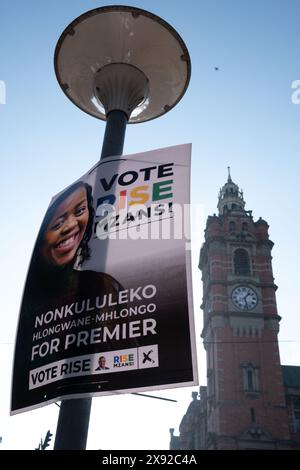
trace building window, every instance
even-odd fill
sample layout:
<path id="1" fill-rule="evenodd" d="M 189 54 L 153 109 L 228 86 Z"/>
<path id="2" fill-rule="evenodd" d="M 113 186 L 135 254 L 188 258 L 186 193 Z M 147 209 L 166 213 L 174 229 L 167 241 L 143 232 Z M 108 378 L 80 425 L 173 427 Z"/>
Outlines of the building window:
<path id="1" fill-rule="evenodd" d="M 236 230 L 236 225 L 234 221 L 230 221 L 229 224 L 229 231 L 231 232 L 235 232 Z"/>
<path id="2" fill-rule="evenodd" d="M 246 394 L 253 395 L 257 395 L 260 390 L 259 383 L 259 368 L 257 365 L 250 363 L 243 363 L 242 365 L 241 363 L 242 372 L 243 388 Z"/>
<path id="3" fill-rule="evenodd" d="M 247 372 L 247 389 L 250 391 L 254 391 L 253 380 L 253 371 L 252 369 L 248 369 Z"/>
<path id="4" fill-rule="evenodd" d="M 250 262 L 248 252 L 244 249 L 238 248 L 240 249 L 235 250 L 234 255 L 234 273 L 238 275 L 250 275 Z"/>
<path id="5" fill-rule="evenodd" d="M 248 223 L 247 222 L 243 222 L 242 225 L 242 229 L 243 231 L 247 231 L 248 229 Z"/>
<path id="6" fill-rule="evenodd" d="M 300 433 L 300 399 L 298 398 L 294 400 L 293 405 L 294 424 L 294 429 L 296 433 Z"/>
<path id="7" fill-rule="evenodd" d="M 255 410 L 254 408 L 250 408 L 250 410 L 251 422 L 255 422 L 256 421 L 255 414 Z"/>

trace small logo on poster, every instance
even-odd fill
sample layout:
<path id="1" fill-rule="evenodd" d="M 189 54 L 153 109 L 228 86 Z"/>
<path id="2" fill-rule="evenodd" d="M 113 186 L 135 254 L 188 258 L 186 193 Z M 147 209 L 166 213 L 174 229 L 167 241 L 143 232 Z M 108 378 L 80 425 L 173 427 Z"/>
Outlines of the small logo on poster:
<path id="1" fill-rule="evenodd" d="M 114 359 L 113 357 L 114 363 L 114 368 L 117 368 L 129 366 L 134 366 L 134 354 L 132 353 L 128 354 L 122 354 L 114 355 Z"/>
<path id="2" fill-rule="evenodd" d="M 159 363 L 158 358 L 158 345 L 149 345 L 151 346 L 146 346 L 138 348 L 139 366 L 140 369 L 143 368 L 158 367 Z"/>

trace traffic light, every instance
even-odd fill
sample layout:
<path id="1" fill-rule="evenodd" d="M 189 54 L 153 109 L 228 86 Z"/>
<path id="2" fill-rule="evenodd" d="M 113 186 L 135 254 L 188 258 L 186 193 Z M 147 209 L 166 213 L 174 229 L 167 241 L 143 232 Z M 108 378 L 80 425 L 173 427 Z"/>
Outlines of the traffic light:
<path id="1" fill-rule="evenodd" d="M 42 445 L 42 449 L 40 450 L 45 450 L 50 444 L 51 438 L 53 434 L 48 430 L 45 437 L 44 441 Z"/>
<path id="2" fill-rule="evenodd" d="M 53 434 L 48 430 L 45 437 L 44 442 L 41 438 L 41 441 L 37 449 L 36 447 L 35 450 L 45 450 L 50 444 L 51 438 Z"/>

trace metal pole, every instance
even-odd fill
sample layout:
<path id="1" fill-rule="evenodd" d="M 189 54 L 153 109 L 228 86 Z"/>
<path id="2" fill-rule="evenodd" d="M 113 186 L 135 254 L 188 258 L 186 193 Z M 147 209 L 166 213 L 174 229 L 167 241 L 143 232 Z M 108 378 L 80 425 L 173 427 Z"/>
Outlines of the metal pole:
<path id="1" fill-rule="evenodd" d="M 57 426 L 54 446 L 54 450 L 85 450 L 87 441 L 89 423 L 92 398 L 83 398 L 77 399 L 63 400 L 61 403 Z M 128 119 L 127 115 L 123 111 L 115 110 L 107 114 L 107 119 L 100 161 L 106 157 L 115 155 L 119 156 L 123 154 L 123 149 L 125 136 L 126 126 Z"/>
<path id="2" fill-rule="evenodd" d="M 54 450 L 84 450 L 86 446 L 92 398 L 82 398 L 78 399 L 63 400 L 61 404 L 57 426 L 54 446 Z"/>
<path id="3" fill-rule="evenodd" d="M 128 119 L 127 115 L 122 111 L 116 110 L 112 110 L 107 116 L 106 126 L 105 131 L 103 142 L 102 151 L 100 160 L 104 159 L 103 158 L 115 155 L 122 155 L 125 137 L 126 126 Z"/>

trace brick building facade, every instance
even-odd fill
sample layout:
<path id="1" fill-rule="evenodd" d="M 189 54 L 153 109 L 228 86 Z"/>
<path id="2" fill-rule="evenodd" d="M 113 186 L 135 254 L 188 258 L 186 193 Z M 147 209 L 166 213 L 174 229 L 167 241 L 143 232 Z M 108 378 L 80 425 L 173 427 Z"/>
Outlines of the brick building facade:
<path id="1" fill-rule="evenodd" d="M 267 222 L 262 219 L 254 221 L 251 211 L 246 210 L 243 194 L 232 180 L 229 172 L 227 183 L 219 190 L 218 215 L 208 216 L 205 232 L 205 241 L 201 249 L 199 267 L 202 271 L 203 291 L 203 327 L 202 336 L 207 358 L 207 387 L 200 387 L 199 400 L 197 392 L 193 394 L 193 399 L 181 423 L 179 437 L 171 430 L 171 449 L 300 449 L 300 366 L 280 366 L 278 339 L 280 317 L 277 312 L 275 292 L 277 288 L 274 282 L 271 251 L 274 243 L 269 239 Z"/>

